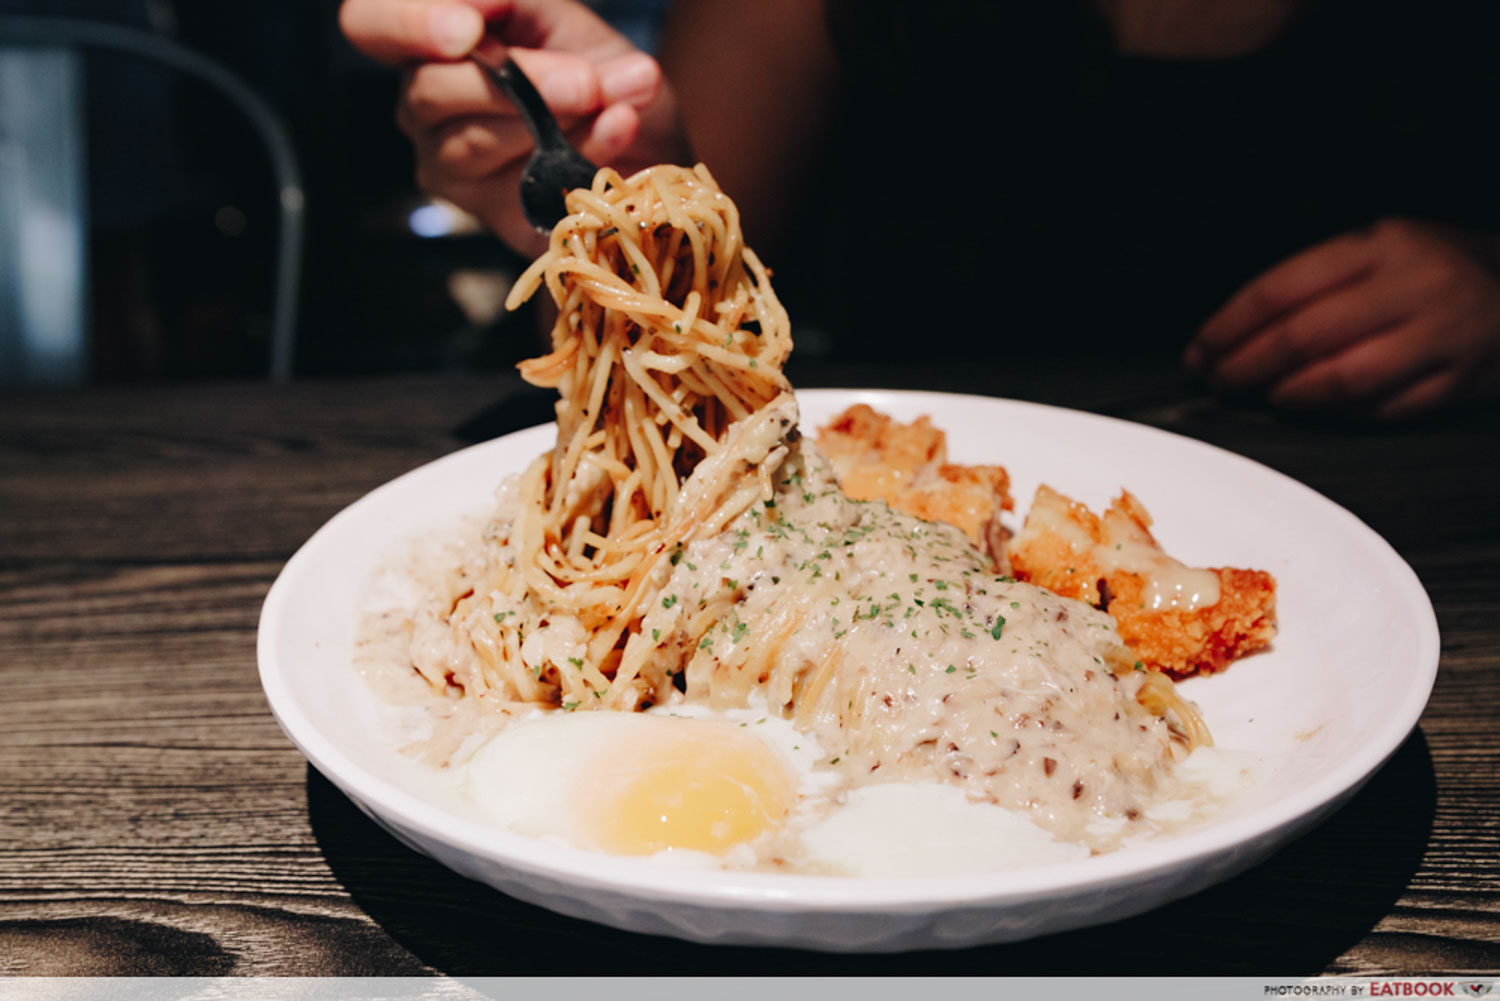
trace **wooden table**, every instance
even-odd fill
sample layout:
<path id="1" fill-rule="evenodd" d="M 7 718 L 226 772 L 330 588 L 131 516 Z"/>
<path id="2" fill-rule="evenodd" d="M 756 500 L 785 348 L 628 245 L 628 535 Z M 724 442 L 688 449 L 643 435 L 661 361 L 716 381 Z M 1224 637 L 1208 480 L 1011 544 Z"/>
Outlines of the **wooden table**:
<path id="1" fill-rule="evenodd" d="M 255 638 L 261 599 L 285 560 L 329 516 L 377 484 L 463 444 L 547 417 L 546 403 L 507 376 L 418 377 L 321 383 L 5 393 L 0 409 L 0 969 L 9 974 L 754 974 L 1225 974 L 1256 975 L 1492 973 L 1500 968 L 1500 531 L 1500 414 L 1480 410 L 1394 430 L 1298 421 L 1214 402 L 1167 371 L 1076 373 L 909 368 L 901 372 L 808 369 L 798 384 L 877 384 L 980 391 L 1060 403 L 1142 421 L 1229 447 L 1300 479 L 1362 517 L 1413 564 L 1435 602 L 1443 637 L 1441 675 L 1419 729 L 1348 807 L 1248 875 L 1126 924 L 953 953 L 853 957 L 691 945 L 619 932 L 556 916 L 464 880 L 394 842 L 310 767 L 277 728 L 256 681 Z"/>

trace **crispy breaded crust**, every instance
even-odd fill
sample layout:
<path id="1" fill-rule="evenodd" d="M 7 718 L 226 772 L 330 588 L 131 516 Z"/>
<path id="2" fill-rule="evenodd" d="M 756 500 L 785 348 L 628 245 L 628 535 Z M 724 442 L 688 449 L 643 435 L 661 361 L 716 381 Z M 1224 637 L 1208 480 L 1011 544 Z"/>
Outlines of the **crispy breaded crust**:
<path id="1" fill-rule="evenodd" d="M 1005 468 L 991 465 L 963 466 L 946 462 L 946 437 L 925 415 L 906 425 L 859 403 L 843 411 L 818 431 L 817 444 L 830 459 L 844 493 L 856 500 L 883 499 L 894 509 L 923 519 L 946 522 L 963 530 L 976 545 L 989 552 L 1003 569 L 1007 533 L 1000 521 L 1000 511 L 1014 509 Z"/>
<path id="2" fill-rule="evenodd" d="M 1120 635 L 1146 665 L 1179 677 L 1224 670 L 1233 660 L 1268 646 L 1276 632 L 1274 577 L 1264 571 L 1228 568 L 1208 568 L 1218 581 L 1218 601 L 1196 607 L 1150 608 L 1151 574 L 1114 566 L 1099 556 L 1128 547 L 1138 555 L 1152 549 L 1170 574 L 1180 565 L 1165 554 L 1149 531 L 1151 517 L 1139 500 L 1125 490 L 1101 517 L 1044 484 L 1039 488 L 1022 529 L 1009 550 L 1014 576 L 1107 610 L 1117 620 Z"/>

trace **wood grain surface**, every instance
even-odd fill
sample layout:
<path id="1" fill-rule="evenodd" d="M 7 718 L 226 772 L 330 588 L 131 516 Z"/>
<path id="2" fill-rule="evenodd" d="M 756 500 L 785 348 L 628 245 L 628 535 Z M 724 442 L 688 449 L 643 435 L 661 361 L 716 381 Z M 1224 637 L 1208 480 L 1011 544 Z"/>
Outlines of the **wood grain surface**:
<path id="1" fill-rule="evenodd" d="M 1417 570 L 1437 608 L 1443 639 L 1440 678 L 1418 731 L 1343 811 L 1256 870 L 1133 921 L 1023 943 L 950 952 L 863 956 L 699 946 L 600 928 L 514 901 L 455 875 L 393 841 L 305 763 L 272 719 L 256 678 L 255 633 L 261 601 L 286 558 L 332 514 L 380 483 L 469 442 L 548 418 L 547 401 L 508 376 L 408 377 L 272 387 L 258 384 L 13 393 L 0 400 L 0 973 L 16 975 L 209 974 L 916 974 L 1481 974 L 1500 970 L 1500 645 L 1500 418 L 1479 410 L 1394 429 L 1295 420 L 1213 401 L 1163 374 L 959 373 L 939 366 L 893 371 L 798 372 L 800 384 L 902 385 L 1018 396 L 1128 417 L 1219 444 L 1288 473 L 1347 507 L 1387 538 Z"/>

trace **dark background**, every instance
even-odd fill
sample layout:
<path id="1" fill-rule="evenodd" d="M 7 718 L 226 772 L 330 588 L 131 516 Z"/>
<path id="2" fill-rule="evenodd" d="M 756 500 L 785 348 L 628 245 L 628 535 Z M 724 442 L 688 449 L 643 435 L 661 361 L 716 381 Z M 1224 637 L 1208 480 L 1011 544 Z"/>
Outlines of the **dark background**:
<path id="1" fill-rule="evenodd" d="M 812 169 L 793 214 L 797 232 L 774 247 L 759 243 L 796 327 L 795 383 L 820 384 L 864 360 L 909 365 L 912 331 L 941 333 L 934 359 L 982 361 L 996 371 L 1023 351 L 1104 365 L 1150 353 L 1167 370 L 1200 323 L 1243 283 L 1293 253 L 1387 217 L 1408 217 L 1488 234 L 1500 227 L 1500 135 L 1493 97 L 1500 92 L 1500 7 L 1486 0 L 1316 0 L 1266 49 L 1239 60 L 1204 61 L 1117 57 L 1103 22 L 1084 2 L 865 1 L 830 4 L 844 83 L 819 150 L 804 150 Z M 411 147 L 392 121 L 399 76 L 354 52 L 337 29 L 338 0 L 265 0 L 251 5 L 189 0 L 0 0 L 0 13 L 101 18 L 161 33 L 229 67 L 267 101 L 289 128 L 304 177 L 307 210 L 294 372 L 299 377 L 504 368 L 545 348 L 535 316 L 498 307 L 523 262 L 483 232 L 424 239 L 408 221 L 425 200 L 415 187 Z M 90 381 L 109 383 L 266 376 L 279 209 L 268 155 L 241 112 L 204 84 L 129 57 L 89 52 Z M 598 11 L 649 50 L 662 0 L 593 0 Z M 986 114 L 1000 93 L 1006 109 L 983 129 L 937 126 Z M 943 45 L 909 43 L 943 25 L 965 27 Z M 906 72 L 892 74 L 889 55 L 900 50 Z"/>

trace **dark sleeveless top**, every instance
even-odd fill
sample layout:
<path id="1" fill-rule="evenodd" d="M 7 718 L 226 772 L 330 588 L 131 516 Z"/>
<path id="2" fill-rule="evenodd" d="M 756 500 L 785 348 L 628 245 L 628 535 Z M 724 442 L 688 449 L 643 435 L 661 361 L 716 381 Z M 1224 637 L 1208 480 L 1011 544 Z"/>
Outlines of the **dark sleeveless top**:
<path id="1" fill-rule="evenodd" d="M 998 358 L 1017 351 L 1179 352 L 1192 333 L 1230 294 L 1271 265 L 1324 239 L 1396 214 L 1500 232 L 1500 4 L 1405 0 L 1312 0 L 1275 41 L 1252 55 L 1217 61 L 1118 56 L 1103 22 L 1082 0 L 881 2 L 832 2 L 829 15 L 844 66 L 845 92 L 793 232 L 770 259 L 797 326 L 827 330 L 837 357 L 897 360 L 924 349 Z"/>

